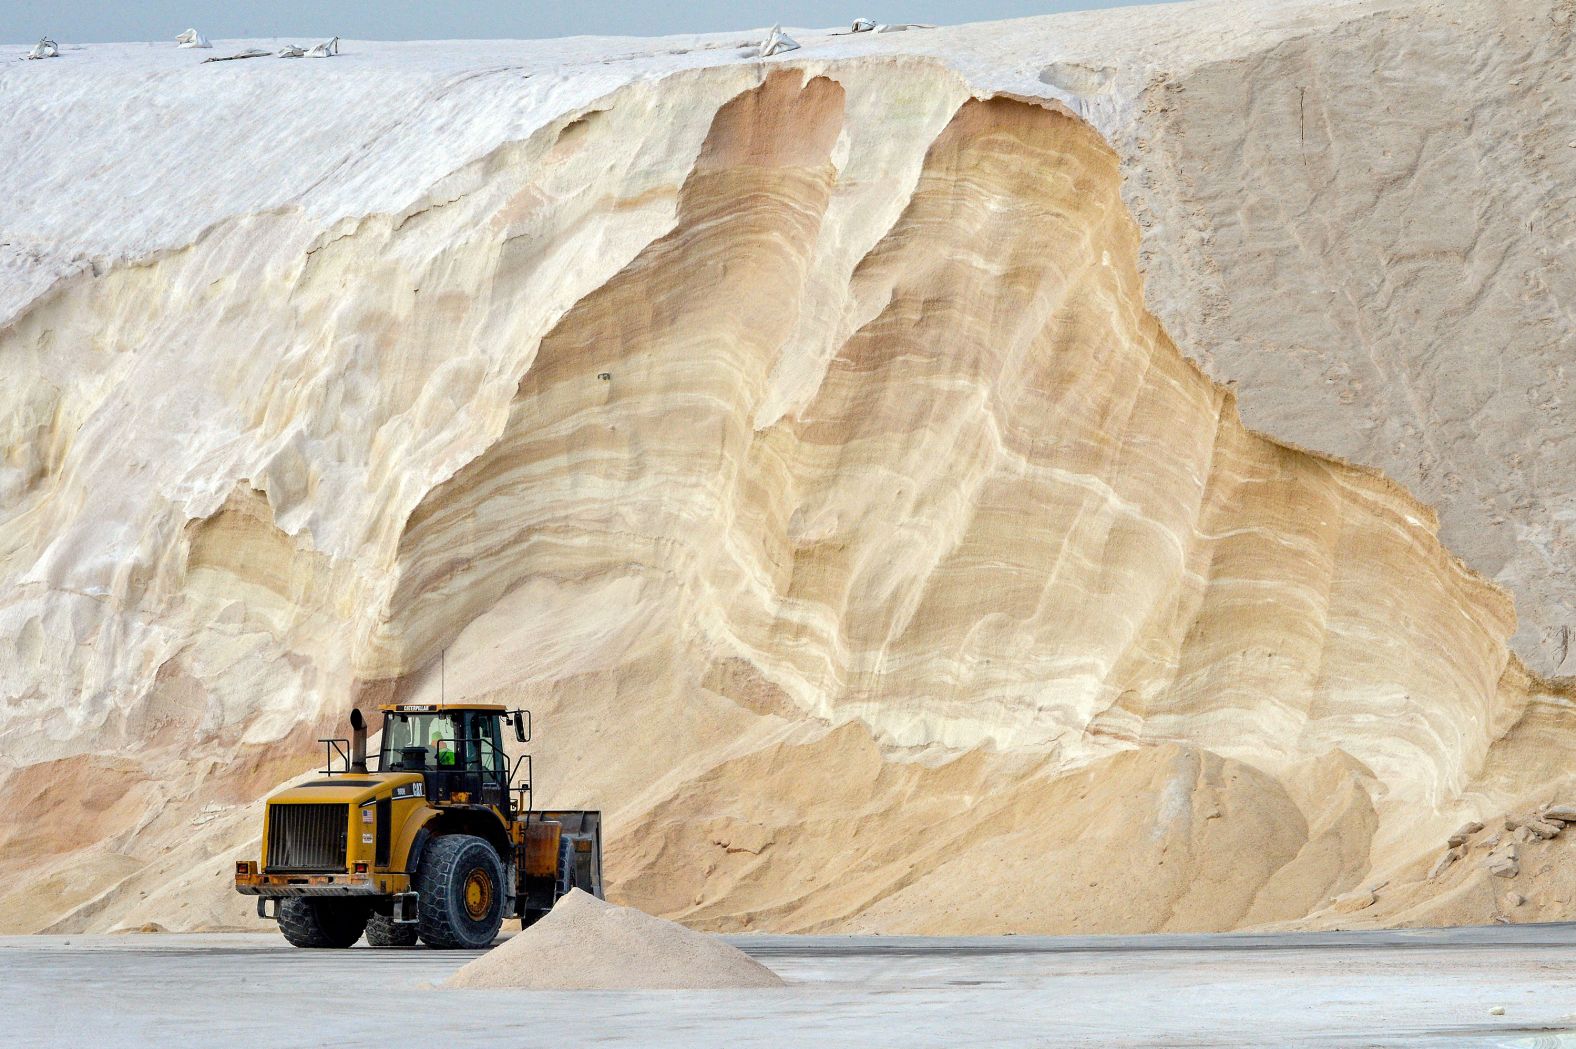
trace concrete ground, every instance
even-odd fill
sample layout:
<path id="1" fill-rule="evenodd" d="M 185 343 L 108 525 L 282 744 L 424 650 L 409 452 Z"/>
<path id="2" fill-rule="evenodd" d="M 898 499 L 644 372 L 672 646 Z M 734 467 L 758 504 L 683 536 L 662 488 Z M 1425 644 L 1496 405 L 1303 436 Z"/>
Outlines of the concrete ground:
<path id="1" fill-rule="evenodd" d="M 0 1045 L 8 1047 L 220 1046 L 257 1049 L 355 1045 L 432 1046 L 858 1047 L 1237 1046 L 1567 1046 L 1576 1049 L 1576 924 L 1366 933 L 961 938 L 744 936 L 729 938 L 789 980 L 788 989 L 715 992 L 492 992 L 431 989 L 475 954 L 409 949 L 293 950 L 275 934 L 0 937 Z"/>

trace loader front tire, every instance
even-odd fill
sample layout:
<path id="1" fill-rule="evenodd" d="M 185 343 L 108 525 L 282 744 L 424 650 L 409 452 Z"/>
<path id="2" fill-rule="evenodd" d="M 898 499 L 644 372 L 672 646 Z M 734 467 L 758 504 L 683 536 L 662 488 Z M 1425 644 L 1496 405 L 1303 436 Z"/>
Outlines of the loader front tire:
<path id="1" fill-rule="evenodd" d="M 407 947 L 414 946 L 418 939 L 417 925 L 413 923 L 395 923 L 392 916 L 373 913 L 368 920 L 365 932 L 367 943 L 374 947 Z"/>
<path id="2" fill-rule="evenodd" d="M 436 838 L 423 853 L 417 875 L 419 936 L 428 946 L 441 949 L 482 949 L 492 944 L 502 924 L 505 893 L 503 865 L 492 845 L 482 838 L 470 835 L 454 834 Z"/>
<path id="3" fill-rule="evenodd" d="M 288 897 L 280 900 L 278 907 L 278 924 L 286 940 L 294 946 L 305 948 L 349 948 L 360 938 L 367 923 L 367 912 L 365 907 L 349 901 L 309 897 Z"/>

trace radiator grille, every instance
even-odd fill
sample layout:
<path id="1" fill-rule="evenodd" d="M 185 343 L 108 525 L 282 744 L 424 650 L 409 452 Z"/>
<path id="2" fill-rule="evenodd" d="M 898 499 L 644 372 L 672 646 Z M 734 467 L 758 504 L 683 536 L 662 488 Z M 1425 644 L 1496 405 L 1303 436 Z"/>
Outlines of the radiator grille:
<path id="1" fill-rule="evenodd" d="M 326 804 L 277 804 L 268 806 L 268 846 L 267 869 L 274 871 L 343 871 L 345 867 L 348 810 L 346 805 Z"/>

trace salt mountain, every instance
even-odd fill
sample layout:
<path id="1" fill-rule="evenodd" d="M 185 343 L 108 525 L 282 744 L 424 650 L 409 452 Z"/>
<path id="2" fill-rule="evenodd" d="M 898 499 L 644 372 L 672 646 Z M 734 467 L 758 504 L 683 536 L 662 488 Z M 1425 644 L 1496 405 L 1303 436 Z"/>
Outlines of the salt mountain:
<path id="1" fill-rule="evenodd" d="M 1444 838 L 1461 822 L 1576 797 L 1570 775 L 1573 559 L 1571 380 L 1576 103 L 1572 2 L 1271 2 L 1183 4 L 879 35 L 791 30 L 801 49 L 761 60 L 758 34 L 651 40 L 345 45 L 330 61 L 211 63 L 172 46 L 94 45 L 0 71 L 0 454 L 0 930 L 258 926 L 226 878 L 234 858 L 254 854 L 261 795 L 308 768 L 352 706 L 446 695 L 527 704 L 536 710 L 539 802 L 607 809 L 613 897 L 699 927 L 952 932 L 1184 929 L 1573 917 L 1576 883 L 1562 838 L 1524 844 L 1517 878 L 1491 878 L 1479 859 L 1489 827 L 1444 865 Z"/>

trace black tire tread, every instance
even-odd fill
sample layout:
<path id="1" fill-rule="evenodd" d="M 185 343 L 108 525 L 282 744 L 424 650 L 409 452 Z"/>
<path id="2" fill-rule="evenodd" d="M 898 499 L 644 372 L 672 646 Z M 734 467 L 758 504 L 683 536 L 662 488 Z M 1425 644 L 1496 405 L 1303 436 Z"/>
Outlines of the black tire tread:
<path id="1" fill-rule="evenodd" d="M 573 847 L 573 843 L 570 839 L 564 838 L 561 843 L 557 892 L 559 899 L 567 895 L 577 887 L 577 876 L 576 859 Z"/>
<path id="2" fill-rule="evenodd" d="M 417 874 L 418 906 L 418 928 L 420 939 L 430 947 L 441 949 L 476 949 L 488 946 L 495 939 L 503 918 L 503 866 L 492 846 L 484 839 L 472 835 L 452 834 L 434 839 L 423 854 Z M 455 919 L 464 904 L 455 900 L 455 894 L 464 891 L 456 876 L 457 870 L 467 853 L 479 848 L 485 850 L 495 866 L 495 891 L 497 919 L 484 939 L 461 926 Z"/>
<path id="3" fill-rule="evenodd" d="M 287 897 L 280 900 L 278 907 L 278 924 L 286 940 L 294 946 L 304 948 L 348 948 L 360 939 L 366 923 L 365 913 L 347 901 L 306 897 Z"/>
<path id="4" fill-rule="evenodd" d="M 418 941 L 418 929 L 415 923 L 396 923 L 391 915 L 374 914 L 369 917 L 365 932 L 365 937 L 369 945 L 375 947 L 413 947 Z"/>

